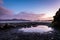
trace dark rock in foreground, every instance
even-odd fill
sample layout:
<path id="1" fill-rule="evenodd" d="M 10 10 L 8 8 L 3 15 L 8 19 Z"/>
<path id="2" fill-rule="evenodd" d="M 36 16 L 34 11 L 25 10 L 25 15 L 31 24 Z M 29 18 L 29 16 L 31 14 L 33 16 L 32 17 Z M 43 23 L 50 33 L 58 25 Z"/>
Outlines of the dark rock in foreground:
<path id="1" fill-rule="evenodd" d="M 0 30 L 0 40 L 60 40 L 59 36 L 60 38 L 59 34 L 60 36 L 60 33 L 53 31 L 51 31 L 43 33 L 30 32 L 28 32 L 18 31 L 18 28 L 12 28 L 8 30 Z"/>

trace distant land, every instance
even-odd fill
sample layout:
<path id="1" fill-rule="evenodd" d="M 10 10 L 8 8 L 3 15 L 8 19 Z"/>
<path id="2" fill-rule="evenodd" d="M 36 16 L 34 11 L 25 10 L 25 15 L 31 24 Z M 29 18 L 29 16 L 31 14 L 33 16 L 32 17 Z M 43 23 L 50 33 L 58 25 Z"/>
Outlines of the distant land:
<path id="1" fill-rule="evenodd" d="M 0 19 L 0 21 L 32 21 L 32 20 L 22 19 Z M 49 21 L 53 21 L 51 20 L 33 20 L 34 21 L 43 21 L 41 22 Z"/>
<path id="2" fill-rule="evenodd" d="M 29 21 L 31 20 L 21 19 L 0 19 L 0 21 Z"/>

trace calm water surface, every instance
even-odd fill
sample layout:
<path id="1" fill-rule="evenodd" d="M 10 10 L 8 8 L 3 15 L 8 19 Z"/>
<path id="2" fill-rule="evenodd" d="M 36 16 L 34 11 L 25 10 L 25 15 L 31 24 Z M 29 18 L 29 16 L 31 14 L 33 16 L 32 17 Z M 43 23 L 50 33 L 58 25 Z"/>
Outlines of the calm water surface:
<path id="1" fill-rule="evenodd" d="M 31 26 L 31 28 L 24 28 L 18 29 L 18 31 L 29 32 L 35 32 L 42 33 L 50 31 L 52 31 L 54 30 L 50 27 L 43 25 L 39 25 L 36 27 Z"/>

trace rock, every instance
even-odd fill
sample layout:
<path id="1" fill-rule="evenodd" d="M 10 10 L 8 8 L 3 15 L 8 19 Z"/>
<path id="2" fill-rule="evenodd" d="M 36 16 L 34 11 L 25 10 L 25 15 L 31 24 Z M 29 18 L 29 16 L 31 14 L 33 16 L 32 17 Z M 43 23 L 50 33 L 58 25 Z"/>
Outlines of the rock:
<path id="1" fill-rule="evenodd" d="M 60 8 L 56 13 L 56 15 L 52 18 L 54 18 L 52 22 L 52 27 L 56 29 L 60 30 Z"/>

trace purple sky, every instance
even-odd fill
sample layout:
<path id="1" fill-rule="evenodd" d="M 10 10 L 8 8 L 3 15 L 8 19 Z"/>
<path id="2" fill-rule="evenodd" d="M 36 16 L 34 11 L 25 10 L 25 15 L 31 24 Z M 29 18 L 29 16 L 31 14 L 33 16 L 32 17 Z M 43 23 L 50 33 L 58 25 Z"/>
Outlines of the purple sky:
<path id="1" fill-rule="evenodd" d="M 27 18 L 34 19 L 36 16 L 37 19 L 41 18 L 41 15 L 44 14 L 42 18 L 46 17 L 50 16 L 49 17 L 53 16 L 60 7 L 60 0 L 0 0 L 0 18 L 5 18 L 3 17 L 8 18 L 16 18 L 14 17 L 18 18 L 19 17 L 15 15 L 19 15 L 20 18 L 25 18 L 24 17 L 26 18 L 29 19 Z M 30 18 L 31 16 L 30 15 L 34 16 L 32 17 L 34 18 Z M 27 15 L 29 15 L 28 18 L 26 16 Z M 39 16 L 36 15 L 40 14 L 39 15 Z M 22 12 L 23 12 L 23 13 L 22 14 Z M 21 17 L 21 16 L 22 16 L 22 17 Z"/>

